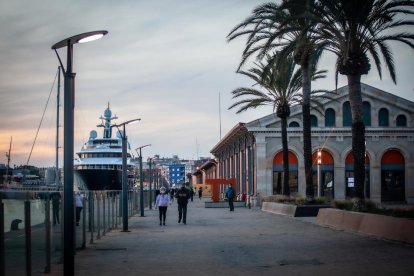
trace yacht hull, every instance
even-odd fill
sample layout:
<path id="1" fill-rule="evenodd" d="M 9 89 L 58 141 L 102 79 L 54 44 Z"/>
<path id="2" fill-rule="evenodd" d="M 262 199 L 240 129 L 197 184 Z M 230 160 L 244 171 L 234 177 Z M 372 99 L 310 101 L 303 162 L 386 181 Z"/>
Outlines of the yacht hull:
<path id="1" fill-rule="evenodd" d="M 122 171 L 114 170 L 81 169 L 83 170 L 75 170 L 75 174 L 80 178 L 86 189 L 91 190 L 122 190 Z"/>

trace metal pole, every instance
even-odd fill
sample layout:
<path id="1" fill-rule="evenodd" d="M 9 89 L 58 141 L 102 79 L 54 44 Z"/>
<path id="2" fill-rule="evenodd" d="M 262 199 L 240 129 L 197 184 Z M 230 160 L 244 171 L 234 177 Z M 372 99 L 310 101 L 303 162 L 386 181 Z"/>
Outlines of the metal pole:
<path id="1" fill-rule="evenodd" d="M 73 46 L 68 39 L 67 48 L 67 68 L 64 81 L 64 221 L 63 219 L 64 227 L 64 242 L 63 246 L 64 258 L 64 275 L 74 275 L 74 257 L 75 253 L 74 246 L 74 224 L 73 179 L 73 173 L 74 139 L 74 103 L 75 91 L 74 87 L 75 81 L 75 75 L 72 71 L 72 66 Z"/>
<path id="2" fill-rule="evenodd" d="M 101 192 L 98 192 L 97 195 L 97 239 L 99 240 L 101 236 L 100 232 L 101 230 L 101 225 L 100 218 L 101 214 L 100 209 L 101 196 Z"/>
<path id="3" fill-rule="evenodd" d="M 128 232 L 128 210 L 127 189 L 127 140 L 125 124 L 123 124 L 122 145 L 122 205 L 123 227 L 123 232 Z"/>
<path id="4" fill-rule="evenodd" d="M 139 158 L 140 176 L 140 216 L 143 217 L 144 217 L 144 202 L 143 185 L 143 179 L 142 162 L 142 148 L 143 147 L 139 148 L 140 154 L 139 153 Z"/>
<path id="5" fill-rule="evenodd" d="M 152 182 L 152 170 L 151 166 L 152 164 L 152 160 L 150 157 L 149 168 L 149 209 L 152 210 L 152 188 L 151 190 Z"/>
<path id="6" fill-rule="evenodd" d="M 26 275 L 30 276 L 31 274 L 32 267 L 31 256 L 32 247 L 31 240 L 31 219 L 30 214 L 31 216 L 30 206 L 31 208 L 29 199 L 25 199 L 27 200 L 24 203 L 24 211 L 25 217 L 24 215 L 25 221 L 25 261 L 26 267 L 25 265 L 26 271 Z"/>
<path id="7" fill-rule="evenodd" d="M 0 192 L 0 221 L 3 223 L 0 223 L 0 276 L 5 276 L 5 246 L 4 242 L 5 238 L 4 231 L 4 204 L 2 200 L 2 192 Z"/>
<path id="8" fill-rule="evenodd" d="M 58 78 L 57 97 L 57 110 L 56 129 L 56 158 L 55 163 L 56 167 L 55 176 L 55 183 L 57 189 L 59 186 L 59 160 L 59 123 L 60 119 L 59 115 L 60 97 L 61 72 L 61 68 L 62 67 L 58 66 Z"/>
<path id="9" fill-rule="evenodd" d="M 91 209 L 92 218 L 90 218 L 90 239 L 89 243 L 92 244 L 93 244 L 94 240 L 93 236 L 95 229 L 94 221 L 95 219 L 95 211 L 94 206 L 95 202 L 94 197 L 94 193 L 91 193 L 92 196 L 88 199 L 93 202 L 89 205 Z"/>
<path id="10" fill-rule="evenodd" d="M 46 273 L 50 273 L 51 263 L 51 231 L 50 212 L 50 194 L 49 192 L 46 198 L 45 211 L 45 227 L 46 255 L 46 264 L 44 272 Z"/>
<path id="11" fill-rule="evenodd" d="M 317 180 L 318 185 L 317 196 L 320 197 L 321 197 L 321 160 L 322 154 L 320 148 L 317 153 L 317 176 L 318 180 Z"/>
<path id="12" fill-rule="evenodd" d="M 107 196 L 106 197 L 107 192 L 103 192 L 102 194 L 103 208 L 103 231 L 102 235 L 105 236 L 106 230 L 106 211 L 105 206 L 106 208 L 105 204 L 106 205 L 105 203 Z"/>

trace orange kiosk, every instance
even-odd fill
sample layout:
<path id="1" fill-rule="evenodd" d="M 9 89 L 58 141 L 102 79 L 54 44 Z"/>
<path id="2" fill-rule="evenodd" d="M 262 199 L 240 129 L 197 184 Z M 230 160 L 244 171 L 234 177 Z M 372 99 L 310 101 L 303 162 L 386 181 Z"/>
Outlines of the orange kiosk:
<path id="1" fill-rule="evenodd" d="M 236 183 L 236 179 L 232 178 L 230 179 L 205 179 L 205 183 L 209 185 L 211 185 L 212 197 L 212 201 L 215 202 L 219 202 L 220 200 L 219 193 L 220 195 L 220 185 L 232 184 L 233 189 L 235 190 L 235 194 L 237 195 Z"/>

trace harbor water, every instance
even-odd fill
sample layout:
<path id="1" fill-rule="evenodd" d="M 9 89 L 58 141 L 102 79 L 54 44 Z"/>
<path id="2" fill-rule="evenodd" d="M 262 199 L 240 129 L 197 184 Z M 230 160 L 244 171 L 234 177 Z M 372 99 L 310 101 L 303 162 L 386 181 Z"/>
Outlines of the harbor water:
<path id="1" fill-rule="evenodd" d="M 19 218 L 22 222 L 18 224 L 19 229 L 24 229 L 24 200 L 12 199 L 3 199 L 2 201 L 4 205 L 4 232 L 10 232 L 11 228 L 12 221 Z M 45 201 L 41 199 L 30 199 L 31 223 L 32 226 L 44 223 L 45 217 Z"/>

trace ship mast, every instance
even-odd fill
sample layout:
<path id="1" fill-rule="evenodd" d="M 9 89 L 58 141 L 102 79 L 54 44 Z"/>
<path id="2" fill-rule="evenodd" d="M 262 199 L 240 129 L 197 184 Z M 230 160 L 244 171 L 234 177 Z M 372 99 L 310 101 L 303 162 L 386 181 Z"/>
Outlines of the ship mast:
<path id="1" fill-rule="evenodd" d="M 10 184 L 9 175 L 9 170 L 10 162 L 11 152 L 12 140 L 12 136 L 11 138 L 9 147 L 9 151 L 7 152 L 6 153 L 7 160 L 6 175 L 6 184 Z"/>
<path id="2" fill-rule="evenodd" d="M 56 167 L 55 174 L 55 182 L 56 188 L 59 187 L 60 178 L 59 175 L 59 116 L 60 96 L 60 82 L 61 74 L 60 72 L 61 68 L 59 65 L 58 70 L 58 76 L 57 95 L 57 110 L 56 129 L 56 158 L 55 163 Z"/>
<path id="3" fill-rule="evenodd" d="M 99 118 L 103 121 L 102 122 L 99 126 L 98 124 L 97 127 L 103 127 L 104 129 L 103 139 L 104 138 L 111 138 L 112 136 L 112 129 L 111 120 L 117 119 L 119 118 L 115 115 L 116 116 L 112 117 L 112 113 L 110 109 L 109 103 L 108 101 L 108 106 L 106 110 L 104 112 L 104 116 L 102 116 Z"/>

